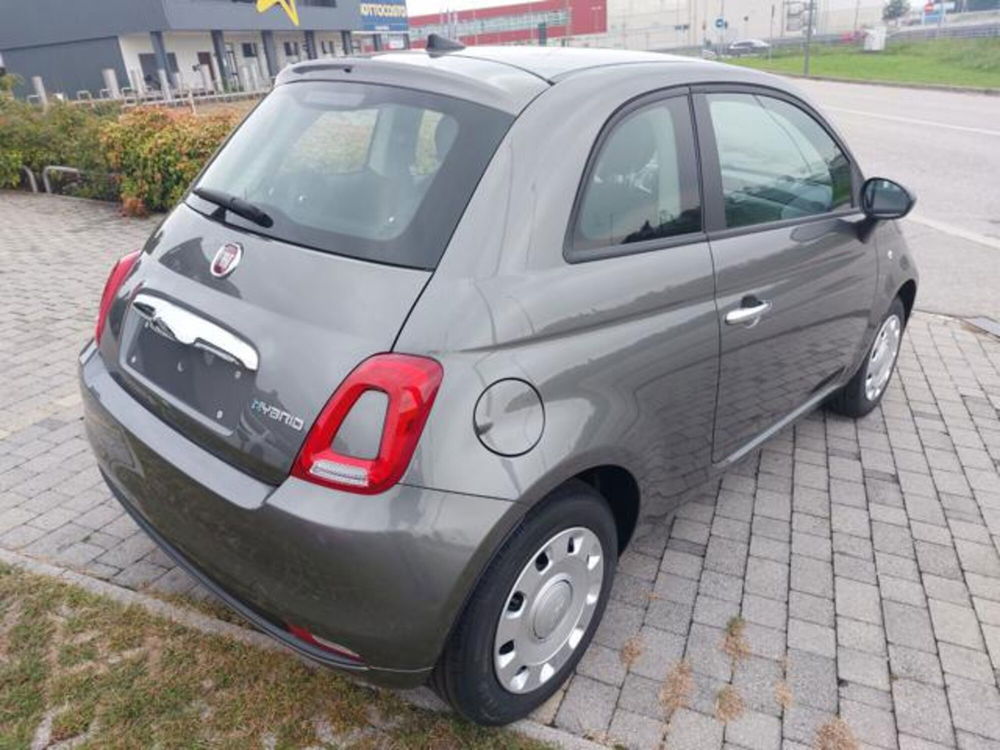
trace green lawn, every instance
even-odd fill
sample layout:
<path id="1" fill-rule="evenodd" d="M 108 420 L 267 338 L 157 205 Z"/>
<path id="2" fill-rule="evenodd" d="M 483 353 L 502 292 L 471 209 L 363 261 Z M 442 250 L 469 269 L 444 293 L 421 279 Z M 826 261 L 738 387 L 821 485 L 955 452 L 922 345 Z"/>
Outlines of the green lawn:
<path id="1" fill-rule="evenodd" d="M 810 71 L 813 75 L 840 78 L 903 83 L 919 83 L 991 88 L 1000 88 L 1000 37 L 976 39 L 946 39 L 890 44 L 882 53 L 866 53 L 858 49 L 816 45 L 811 58 Z M 802 74 L 803 58 L 801 48 L 793 52 L 775 52 L 773 59 L 754 57 L 727 59 L 732 63 L 782 73 Z"/>
<path id="2" fill-rule="evenodd" d="M 258 748 L 268 739 L 280 750 L 303 747 L 414 748 L 418 750 L 540 750 L 544 746 L 508 731 L 476 727 L 449 714 L 434 714 L 405 704 L 392 693 L 364 688 L 329 670 L 310 668 L 287 652 L 263 650 L 219 636 L 203 634 L 57 581 L 0 566 L 0 750 L 28 748 L 35 737 L 54 743 L 73 740 L 81 748 L 119 749 Z"/>

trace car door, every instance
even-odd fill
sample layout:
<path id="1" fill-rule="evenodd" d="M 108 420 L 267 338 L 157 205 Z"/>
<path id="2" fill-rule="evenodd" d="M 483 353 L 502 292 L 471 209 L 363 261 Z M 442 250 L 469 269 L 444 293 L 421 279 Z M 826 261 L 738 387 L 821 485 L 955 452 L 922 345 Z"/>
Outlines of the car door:
<path id="1" fill-rule="evenodd" d="M 788 421 L 813 406 L 845 379 L 861 345 L 875 289 L 877 271 L 874 247 L 859 239 L 859 225 L 863 218 L 856 201 L 861 177 L 848 150 L 815 112 L 796 98 L 766 88 L 744 87 L 704 87 L 694 94 L 706 194 L 706 221 L 716 274 L 716 296 L 721 335 L 720 369 L 713 449 L 714 462 L 733 462 Z"/>
<path id="2" fill-rule="evenodd" d="M 598 139 L 580 188 L 563 255 L 573 266 L 563 277 L 561 291 L 574 306 L 586 301 L 578 315 L 588 309 L 608 311 L 602 324 L 593 324 L 577 337 L 577 346 L 585 349 L 571 358 L 607 359 L 601 367 L 591 367 L 584 381 L 589 386 L 599 376 L 602 390 L 621 406 L 607 424 L 627 425 L 616 437 L 640 460 L 642 476 L 652 480 L 645 488 L 647 512 L 665 512 L 672 497 L 702 481 L 710 464 L 717 370 L 718 332 L 715 320 L 713 267 L 703 227 L 700 189 L 690 102 L 686 89 L 654 93 L 626 106 L 613 117 Z M 577 391 L 582 385 L 575 377 L 571 387 Z"/>

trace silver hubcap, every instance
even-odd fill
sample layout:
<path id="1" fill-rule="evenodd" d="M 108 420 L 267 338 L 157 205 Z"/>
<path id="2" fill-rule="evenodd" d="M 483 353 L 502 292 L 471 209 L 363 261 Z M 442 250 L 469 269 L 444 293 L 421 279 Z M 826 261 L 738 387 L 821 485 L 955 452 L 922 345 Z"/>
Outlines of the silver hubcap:
<path id="1" fill-rule="evenodd" d="M 601 542 L 593 532 L 583 527 L 574 527 L 558 533 L 542 545 L 526 564 L 508 595 L 498 621 L 494 646 L 494 666 L 498 681 L 509 692 L 523 694 L 539 688 L 563 667 L 581 642 L 591 621 L 599 599 L 604 575 L 604 558 Z"/>
<path id="2" fill-rule="evenodd" d="M 899 348 L 902 331 L 902 324 L 900 318 L 892 314 L 883 324 L 874 343 L 868 360 L 865 381 L 865 397 L 870 401 L 876 400 L 883 390 L 890 379 Z"/>

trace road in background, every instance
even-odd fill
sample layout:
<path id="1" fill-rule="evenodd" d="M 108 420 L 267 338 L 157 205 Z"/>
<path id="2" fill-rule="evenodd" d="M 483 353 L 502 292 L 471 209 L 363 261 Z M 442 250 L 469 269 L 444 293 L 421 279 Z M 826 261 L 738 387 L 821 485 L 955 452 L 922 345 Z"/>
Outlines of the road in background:
<path id="1" fill-rule="evenodd" d="M 904 222 L 921 271 L 922 282 L 917 306 L 925 310 L 963 316 L 985 315 L 1000 321 L 1000 97 L 907 88 L 796 80 L 844 134 L 867 176 L 892 177 L 913 190 L 919 198 L 912 217 Z"/>

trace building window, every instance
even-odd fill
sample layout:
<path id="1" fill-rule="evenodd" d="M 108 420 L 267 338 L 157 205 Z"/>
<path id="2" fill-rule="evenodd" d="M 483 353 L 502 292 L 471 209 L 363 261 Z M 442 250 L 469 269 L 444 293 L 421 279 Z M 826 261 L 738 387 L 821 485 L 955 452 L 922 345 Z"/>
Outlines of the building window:
<path id="1" fill-rule="evenodd" d="M 286 57 L 299 57 L 299 42 L 289 42 L 285 41 L 284 44 L 284 50 Z"/>
<path id="2" fill-rule="evenodd" d="M 257 43 L 242 43 L 242 54 L 244 58 L 255 58 L 258 56 Z"/>

